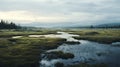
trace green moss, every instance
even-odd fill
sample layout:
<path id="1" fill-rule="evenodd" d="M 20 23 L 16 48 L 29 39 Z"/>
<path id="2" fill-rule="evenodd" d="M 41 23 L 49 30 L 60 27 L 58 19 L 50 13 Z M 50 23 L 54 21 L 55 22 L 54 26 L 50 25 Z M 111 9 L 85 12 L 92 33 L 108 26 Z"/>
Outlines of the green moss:
<path id="1" fill-rule="evenodd" d="M 73 38 L 79 39 L 88 40 L 97 42 L 101 43 L 110 44 L 113 42 L 119 42 L 120 40 L 120 30 L 118 29 L 82 29 L 84 30 L 79 30 L 69 31 L 70 33 L 80 35 L 79 37 L 75 37 Z"/>
<path id="2" fill-rule="evenodd" d="M 5 30 L 1 31 L 0 29 L 0 67 L 39 67 L 40 55 L 45 51 L 49 49 L 53 49 L 66 42 L 66 39 L 56 38 L 43 38 L 45 37 L 37 38 L 32 38 L 26 37 L 26 36 L 34 34 L 36 35 L 43 34 L 56 34 L 56 31 L 50 30 L 31 31 L 11 31 L 13 30 L 9 31 L 10 30 L 6 31 L 3 31 Z M 94 41 L 102 43 L 110 43 L 120 41 L 120 31 L 118 28 L 117 30 L 113 29 L 96 29 L 88 30 L 85 29 L 81 30 L 69 30 L 65 32 L 67 32 L 80 35 L 80 37 L 74 37 L 78 39 L 83 39 L 87 40 Z M 72 58 L 75 56 L 69 53 L 57 52 L 53 52 L 54 54 L 58 54 L 58 57 L 60 57 L 64 59 Z M 105 64 L 100 65 L 96 64 L 98 65 L 92 65 L 86 64 L 89 66 L 87 67 L 91 66 L 96 67 L 107 67 L 103 65 Z M 21 35 L 25 37 L 14 39 L 10 38 L 13 36 L 17 36 Z M 87 65 L 85 64 L 80 64 L 80 65 L 76 65 L 71 67 L 80 67 L 82 66 L 81 65 L 83 65 L 82 67 L 85 67 Z M 97 54 L 100 55 L 102 54 Z M 58 63 L 57 65 L 59 65 Z"/>
<path id="3" fill-rule="evenodd" d="M 8 38 L 14 36 L 22 36 L 35 35 L 40 35 L 45 34 L 43 35 L 48 34 L 57 34 L 57 31 L 53 30 L 48 30 L 34 31 L 22 31 L 8 30 L 3 30 L 1 31 L 0 29 L 1 33 L 0 31 L 0 37 L 3 38 Z"/>
<path id="4" fill-rule="evenodd" d="M 105 36 L 107 37 L 99 36 L 101 37 L 97 36 L 82 36 L 78 37 L 73 37 L 76 39 L 80 39 L 92 41 L 102 43 L 106 44 L 110 44 L 114 42 L 119 42 L 120 41 L 120 37 L 111 37 Z"/>
<path id="5" fill-rule="evenodd" d="M 39 67 L 40 56 L 41 54 L 42 53 L 47 50 L 50 49 L 56 48 L 57 47 L 66 41 L 66 39 L 58 38 L 32 38 L 26 37 L 24 38 L 25 37 L 16 39 L 8 38 L 4 38 L 0 39 L 0 67 Z"/>

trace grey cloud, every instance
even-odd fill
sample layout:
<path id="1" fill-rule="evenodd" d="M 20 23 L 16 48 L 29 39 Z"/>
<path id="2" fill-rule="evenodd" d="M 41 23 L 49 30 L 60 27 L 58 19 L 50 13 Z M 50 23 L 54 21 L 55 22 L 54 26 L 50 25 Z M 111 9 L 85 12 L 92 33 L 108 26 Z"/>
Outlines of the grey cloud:
<path id="1" fill-rule="evenodd" d="M 18 0 L 20 1 L 16 0 L 0 0 L 0 11 L 8 11 L 23 10 L 31 12 L 37 15 L 42 15 L 40 14 L 51 16 L 55 14 L 56 16 L 56 13 L 59 17 L 59 15 L 63 15 L 67 16 L 71 15 L 71 17 L 73 12 L 81 13 L 85 12 L 83 13 L 88 13 L 92 14 L 96 16 L 97 15 L 102 15 L 104 18 L 101 19 L 97 21 L 95 21 L 97 20 L 93 21 L 93 23 L 96 22 L 103 21 L 107 22 L 107 21 L 109 22 L 120 21 L 119 19 L 120 15 L 119 16 L 120 10 L 120 1 L 118 0 L 43 0 L 45 1 L 41 0 L 43 1 L 35 0 Z M 84 22 L 87 22 L 85 19 Z M 73 22 L 76 20 L 72 20 Z M 92 24 L 92 20 L 91 22 Z M 73 17 L 74 19 L 74 16 Z"/>

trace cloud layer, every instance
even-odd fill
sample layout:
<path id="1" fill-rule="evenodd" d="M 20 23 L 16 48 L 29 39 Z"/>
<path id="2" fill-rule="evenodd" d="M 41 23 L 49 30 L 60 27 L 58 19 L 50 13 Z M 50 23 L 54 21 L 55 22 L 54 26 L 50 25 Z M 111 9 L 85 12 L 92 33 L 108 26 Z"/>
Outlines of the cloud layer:
<path id="1" fill-rule="evenodd" d="M 69 22 L 73 22 L 80 23 L 82 24 L 83 22 L 89 24 L 107 23 L 112 22 L 119 22 L 120 20 L 120 1 L 118 0 L 18 0 L 0 0 L 0 19 L 10 20 L 15 22 L 22 23 L 40 22 L 41 23 L 52 23 Z"/>

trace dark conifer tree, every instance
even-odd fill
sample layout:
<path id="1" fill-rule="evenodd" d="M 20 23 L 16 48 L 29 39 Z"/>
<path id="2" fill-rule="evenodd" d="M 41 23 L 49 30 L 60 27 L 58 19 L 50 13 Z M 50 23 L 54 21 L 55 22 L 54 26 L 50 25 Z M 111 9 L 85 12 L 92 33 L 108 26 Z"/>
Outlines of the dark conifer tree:
<path id="1" fill-rule="evenodd" d="M 20 29 L 21 27 L 12 22 L 10 23 L 6 21 L 2 20 L 0 22 L 0 29 Z"/>

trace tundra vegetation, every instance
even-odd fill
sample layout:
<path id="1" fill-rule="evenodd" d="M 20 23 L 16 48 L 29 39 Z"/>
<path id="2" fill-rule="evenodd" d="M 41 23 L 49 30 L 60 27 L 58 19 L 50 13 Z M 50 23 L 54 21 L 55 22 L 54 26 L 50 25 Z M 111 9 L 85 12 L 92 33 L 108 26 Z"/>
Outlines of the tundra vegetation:
<path id="1" fill-rule="evenodd" d="M 63 59 L 69 59 L 74 58 L 74 55 L 70 53 L 65 53 L 61 51 L 53 51 L 51 52 L 46 52 L 45 54 L 49 60 L 54 59 L 62 58 Z"/>
<path id="2" fill-rule="evenodd" d="M 66 41 L 66 39 L 58 38 L 44 38 L 46 37 L 37 38 L 31 37 L 33 38 L 27 37 L 27 35 L 32 34 L 49 34 L 50 32 L 53 33 L 53 31 L 32 32 L 27 32 L 11 31 L 1 31 L 0 34 L 1 32 L 0 37 L 0 67 L 39 67 L 40 55 L 47 50 L 56 48 L 60 45 Z M 25 37 L 17 38 L 12 38 L 10 37 L 14 36 L 17 35 L 21 35 Z M 56 33 L 55 31 L 54 33 Z"/>
<path id="3" fill-rule="evenodd" d="M 62 30 L 56 30 L 42 29 L 30 31 L 31 30 L 22 31 L 24 30 L 17 30 L 13 29 L 11 30 L 5 29 L 3 30 L 4 29 L 0 30 L 0 67 L 39 67 L 39 62 L 41 59 L 40 55 L 46 51 L 47 50 L 56 48 L 62 44 L 64 43 L 68 43 L 66 41 L 66 39 L 60 38 L 55 38 L 41 37 L 37 38 L 33 37 L 27 37 L 30 35 L 50 34 L 57 34 L 57 31 L 62 31 L 74 34 L 80 35 L 79 37 L 75 37 L 73 38 L 80 39 L 81 39 L 93 41 L 101 43 L 105 43 L 109 44 L 113 42 L 120 42 L 120 30 L 118 29 L 78 29 Z M 100 64 L 90 65 L 85 63 L 82 63 L 78 64 L 68 66 L 70 67 L 108 67 L 104 64 Z M 67 54 L 60 51 L 56 52 L 52 52 L 53 54 L 57 54 L 57 56 L 64 59 L 73 58 L 74 58 L 74 55 L 67 53 Z M 62 63 L 58 63 L 54 66 L 59 66 L 61 64 L 62 64 L 61 66 L 65 66 Z M 24 36 L 20 38 L 11 38 L 14 36 Z"/>
<path id="4" fill-rule="evenodd" d="M 106 44 L 110 44 L 114 42 L 120 42 L 120 29 L 81 29 L 77 30 L 67 30 L 69 31 L 63 30 L 69 33 L 80 35 L 79 37 L 74 37 L 74 38 L 78 39 L 82 40 L 80 39 L 85 40 L 87 40 L 97 42 Z"/>

